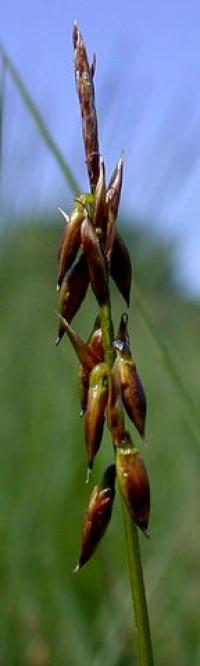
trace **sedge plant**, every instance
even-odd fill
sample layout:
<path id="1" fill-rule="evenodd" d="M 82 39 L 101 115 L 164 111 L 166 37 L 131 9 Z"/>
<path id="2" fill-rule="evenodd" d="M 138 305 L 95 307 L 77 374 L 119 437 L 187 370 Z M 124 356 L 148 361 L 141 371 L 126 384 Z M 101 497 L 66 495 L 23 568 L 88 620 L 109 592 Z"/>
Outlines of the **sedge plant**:
<path id="1" fill-rule="evenodd" d="M 61 210 L 65 223 L 58 254 L 58 331 L 56 345 L 66 334 L 75 351 L 79 362 L 79 373 L 81 408 L 85 434 L 88 483 L 101 444 L 104 428 L 107 424 L 113 446 L 113 457 L 102 478 L 92 491 L 84 517 L 81 548 L 75 572 L 79 571 L 91 558 L 106 530 L 111 518 L 116 486 L 121 494 L 129 565 L 131 587 L 135 616 L 138 662 L 139 666 L 152 666 L 153 662 L 149 622 L 139 544 L 138 529 L 147 536 L 150 511 L 150 483 L 142 452 L 135 446 L 125 421 L 126 413 L 143 440 L 145 435 L 146 413 L 146 397 L 131 349 L 129 337 L 127 310 L 129 306 L 132 283 L 132 268 L 128 250 L 117 229 L 117 220 L 123 180 L 124 159 L 121 155 L 108 184 L 106 180 L 106 167 L 99 150 L 98 123 L 95 102 L 94 78 L 96 59 L 90 66 L 86 49 L 79 27 L 75 23 L 73 31 L 75 70 L 75 79 L 81 111 L 83 137 L 90 188 L 90 193 L 80 193 L 75 197 L 73 210 L 68 214 Z M 84 300 L 90 283 L 98 306 L 97 316 L 87 341 L 83 341 L 70 325 Z M 112 278 L 126 303 L 126 311 L 122 313 L 117 332 L 113 329 L 110 288 Z"/>

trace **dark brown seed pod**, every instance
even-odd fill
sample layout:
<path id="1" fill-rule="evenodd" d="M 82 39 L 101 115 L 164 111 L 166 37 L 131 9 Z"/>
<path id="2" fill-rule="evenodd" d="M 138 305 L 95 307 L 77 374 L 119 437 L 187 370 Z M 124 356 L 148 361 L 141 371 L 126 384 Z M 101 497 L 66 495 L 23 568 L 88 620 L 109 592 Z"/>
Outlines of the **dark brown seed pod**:
<path id="1" fill-rule="evenodd" d="M 117 455 L 116 459 L 117 475 L 119 486 L 130 513 L 137 525 L 138 525 L 145 533 L 148 527 L 150 510 L 150 485 L 147 471 L 140 452 L 130 444 L 130 436 L 128 437 L 129 441 L 121 447 L 117 448 Z"/>
<path id="2" fill-rule="evenodd" d="M 63 233 L 61 239 L 59 251 L 59 260 L 58 283 L 58 290 L 62 283 L 63 279 L 65 275 L 71 267 L 76 257 L 78 250 L 80 246 L 81 238 L 81 225 L 83 218 L 83 211 L 79 205 L 77 205 L 72 213 L 70 217 L 66 215 L 62 209 L 59 209 L 66 221 L 66 225 Z"/>
<path id="3" fill-rule="evenodd" d="M 91 189 L 94 189 L 97 183 L 99 175 L 99 155 L 98 132 L 97 118 L 95 104 L 95 96 L 93 79 L 96 65 L 96 59 L 94 58 L 91 66 L 89 65 L 86 48 L 78 25 L 74 23 L 73 37 L 75 64 L 75 80 L 81 109 L 83 137 L 85 148 L 87 166 Z"/>
<path id="4" fill-rule="evenodd" d="M 120 235 L 116 232 L 115 238 L 113 244 L 110 267 L 110 273 L 118 288 L 125 300 L 128 306 L 130 302 L 130 294 L 132 278 L 132 268 L 128 250 L 125 244 Z"/>
<path id="5" fill-rule="evenodd" d="M 84 418 L 85 422 L 85 435 L 88 460 L 88 473 L 93 467 L 93 461 L 100 446 L 102 437 L 105 417 L 105 412 L 108 395 L 108 382 L 107 367 L 105 363 L 101 363 L 96 365 L 90 373 L 89 382 L 89 387 L 87 399 L 87 406 Z M 89 481 L 89 474 L 88 479 Z"/>
<path id="6" fill-rule="evenodd" d="M 76 566 L 74 571 L 78 572 L 81 568 L 91 557 L 95 551 L 106 530 L 111 518 L 113 504 L 115 493 L 115 477 L 116 473 L 115 469 L 115 465 L 111 465 L 106 469 L 101 483 L 94 488 L 90 498 L 88 507 L 84 517 L 82 541 L 81 550 L 78 564 Z"/>
<path id="7" fill-rule="evenodd" d="M 141 436 L 145 437 L 146 408 L 146 399 L 142 383 L 137 372 L 136 366 L 131 354 L 129 347 L 125 342 L 119 340 L 114 342 L 115 349 L 117 350 L 117 360 L 116 362 L 119 374 L 121 389 L 121 393 L 123 402 L 128 415 L 135 425 Z"/>
<path id="8" fill-rule="evenodd" d="M 120 159 L 115 170 L 108 189 L 106 194 L 107 212 L 107 230 L 105 246 L 105 255 L 109 265 L 110 263 L 114 241 L 116 233 L 116 224 L 121 193 L 123 172 L 123 158 Z"/>
<path id="9" fill-rule="evenodd" d="M 117 358 L 114 363 L 110 377 L 108 397 L 107 414 L 107 423 L 112 435 L 113 442 L 115 446 L 119 446 L 122 441 L 126 435 L 124 414 L 121 397 L 121 392 L 119 380 L 119 376 L 118 369 L 116 365 Z"/>
<path id="10" fill-rule="evenodd" d="M 98 302 L 100 306 L 108 303 L 109 297 L 107 278 L 106 266 L 105 262 L 100 246 L 100 244 L 93 226 L 88 217 L 86 217 L 82 224 L 81 231 L 82 243 L 87 257 L 88 263 L 88 267 L 91 285 Z"/>
<path id="11" fill-rule="evenodd" d="M 86 257 L 83 252 L 79 259 L 72 267 L 68 275 L 66 275 L 63 281 L 59 295 L 59 301 L 58 305 L 59 313 L 70 323 L 78 311 L 85 297 L 89 283 L 89 275 Z M 56 342 L 57 346 L 65 333 L 65 327 L 60 319 L 58 329 L 58 334 Z"/>

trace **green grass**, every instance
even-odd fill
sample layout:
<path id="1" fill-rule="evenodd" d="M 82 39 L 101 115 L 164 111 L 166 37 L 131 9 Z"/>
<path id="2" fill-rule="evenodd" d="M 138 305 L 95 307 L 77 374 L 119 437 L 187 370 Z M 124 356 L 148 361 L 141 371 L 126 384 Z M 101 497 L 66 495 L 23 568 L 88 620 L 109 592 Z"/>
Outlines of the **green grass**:
<path id="1" fill-rule="evenodd" d="M 5 238 L 0 267 L 2 290 L 1 306 L 0 357 L 2 392 L 0 404 L 1 439 L 0 480 L 1 582 L 0 663 L 10 666 L 58 664 L 64 666 L 132 666 L 132 613 L 120 503 L 117 498 L 108 532 L 91 562 L 75 577 L 72 572 L 78 556 L 82 525 L 82 515 L 87 504 L 89 491 L 84 482 L 86 463 L 82 424 L 79 415 L 76 359 L 66 339 L 57 350 L 54 345 L 56 334 L 56 255 L 60 229 L 53 226 L 30 225 L 19 227 Z M 199 306 L 185 300 L 170 287 L 170 280 L 161 277 L 163 261 L 151 261 L 151 253 L 143 261 L 136 234 L 135 239 L 135 257 L 140 256 L 140 262 L 136 262 L 135 273 L 142 297 L 142 305 L 155 326 L 153 335 L 135 297 L 130 312 L 130 328 L 132 343 L 148 399 L 148 442 L 144 454 L 151 478 L 152 495 L 151 538 L 149 542 L 141 537 L 141 541 L 156 663 L 160 666 L 197 666 L 199 651 L 199 603 L 198 592 L 199 558 L 198 548 L 199 504 L 198 498 L 200 433 L 197 415 L 200 386 L 199 357 Z M 86 338 L 96 313 L 95 300 L 90 293 L 74 323 L 74 328 Z M 103 469 L 113 458 L 111 443 L 106 434 L 98 457 L 91 486 L 98 480 Z M 158 344 L 157 339 L 169 350 L 192 405 L 184 398 Z M 116 326 L 124 305 L 113 287 L 113 312 Z M 143 449 L 143 445 L 131 427 L 137 445 Z"/>

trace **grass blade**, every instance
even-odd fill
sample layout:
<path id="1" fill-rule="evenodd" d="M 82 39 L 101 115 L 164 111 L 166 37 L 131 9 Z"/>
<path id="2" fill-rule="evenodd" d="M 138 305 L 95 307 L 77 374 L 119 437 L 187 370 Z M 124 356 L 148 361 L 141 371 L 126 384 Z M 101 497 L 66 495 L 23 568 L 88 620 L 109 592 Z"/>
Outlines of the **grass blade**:
<path id="1" fill-rule="evenodd" d="M 2 61 L 9 72 L 28 110 L 33 117 L 43 139 L 54 156 L 62 171 L 71 189 L 75 195 L 79 192 L 79 187 L 70 167 L 69 166 L 48 129 L 37 107 L 20 76 L 9 55 L 8 55 L 1 43 L 0 48 L 0 54 L 2 58 Z"/>

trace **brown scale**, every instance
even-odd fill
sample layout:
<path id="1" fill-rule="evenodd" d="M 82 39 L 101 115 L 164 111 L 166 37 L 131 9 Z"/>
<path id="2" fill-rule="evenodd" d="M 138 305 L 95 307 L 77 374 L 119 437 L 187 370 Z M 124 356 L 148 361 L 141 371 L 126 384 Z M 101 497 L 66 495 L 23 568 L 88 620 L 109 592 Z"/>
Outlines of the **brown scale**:
<path id="1" fill-rule="evenodd" d="M 121 320 L 118 334 L 120 338 L 114 342 L 114 346 L 117 352 L 117 359 L 115 363 L 116 373 L 118 372 L 121 389 L 122 400 L 129 418 L 131 419 L 142 437 L 145 437 L 146 408 L 147 410 L 146 399 L 142 383 L 138 374 L 134 360 L 129 347 L 129 340 L 127 326 L 128 318 L 126 314 L 123 314 Z"/>
<path id="2" fill-rule="evenodd" d="M 62 210 L 63 209 L 59 209 L 62 214 L 66 220 L 65 228 L 62 234 L 60 244 L 58 256 L 59 261 L 58 282 L 58 288 L 60 288 L 64 277 L 71 267 L 76 257 L 81 241 L 81 225 L 83 218 L 83 213 L 77 206 L 69 218 Z"/>
<path id="3" fill-rule="evenodd" d="M 91 285 L 98 302 L 100 306 L 104 304 L 108 303 L 109 297 L 107 278 L 106 266 L 104 258 L 101 249 L 100 244 L 93 226 L 88 217 L 86 217 L 82 224 L 81 230 L 82 244 L 86 254 L 88 261 L 88 268 Z"/>
<path id="4" fill-rule="evenodd" d="M 129 307 L 130 301 L 130 294 L 132 278 L 132 268 L 129 253 L 127 248 L 124 242 L 117 231 L 115 237 L 113 244 L 110 266 L 110 273 L 117 287 L 121 293 L 127 304 Z"/>
<path id="5" fill-rule="evenodd" d="M 123 172 L 123 158 L 120 159 L 115 170 L 106 193 L 107 211 L 107 230 L 105 246 L 105 255 L 109 265 L 111 259 L 113 247 L 114 242 L 116 234 L 116 225 L 119 205 L 121 193 Z"/>
<path id="6" fill-rule="evenodd" d="M 96 549 L 106 530 L 111 518 L 113 504 L 115 493 L 115 465 L 111 465 L 106 469 L 101 483 L 94 488 L 89 501 L 89 504 L 84 517 L 81 551 L 78 564 L 76 566 L 74 571 L 78 572 L 83 565 L 90 559 Z"/>
<path id="7" fill-rule="evenodd" d="M 123 446 L 117 449 L 117 473 L 120 489 L 127 505 L 130 513 L 141 530 L 147 533 L 150 511 L 150 485 L 147 471 L 140 452 L 135 448 L 131 446 L 131 440 L 129 434 L 127 438 L 128 441 L 124 442 Z"/>
<path id="8" fill-rule="evenodd" d="M 89 274 L 86 256 L 82 253 L 78 261 L 74 264 L 69 272 L 65 277 L 62 283 L 59 295 L 58 309 L 60 314 L 70 323 L 78 311 L 85 297 L 89 283 Z M 60 319 L 58 327 L 58 333 L 56 343 L 57 346 L 65 333 L 65 327 Z"/>
<path id="9" fill-rule="evenodd" d="M 105 412 L 108 396 L 108 384 L 107 367 L 105 363 L 101 363 L 96 365 L 90 373 L 89 380 L 89 387 L 87 397 L 87 405 L 84 417 L 85 435 L 88 463 L 88 473 L 87 480 L 89 480 L 90 472 L 93 467 L 93 461 L 100 447 L 102 438 L 105 418 Z"/>

